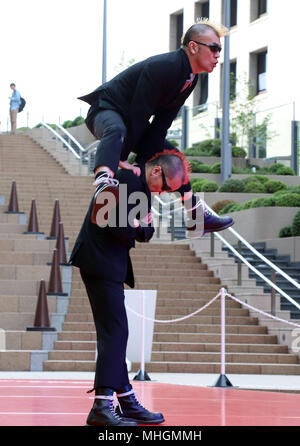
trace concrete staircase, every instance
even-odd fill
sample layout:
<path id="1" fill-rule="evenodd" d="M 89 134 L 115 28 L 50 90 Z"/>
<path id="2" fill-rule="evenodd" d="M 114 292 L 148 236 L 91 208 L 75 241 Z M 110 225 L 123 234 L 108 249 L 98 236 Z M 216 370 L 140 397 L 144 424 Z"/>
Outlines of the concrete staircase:
<path id="1" fill-rule="evenodd" d="M 39 281 L 42 277 L 47 281 L 49 276 L 51 256 L 55 241 L 46 239 L 40 240 L 35 236 L 22 234 L 28 228 L 24 222 L 20 223 L 19 216 L 3 214 L 7 207 L 3 202 L 0 208 L 0 327 L 6 331 L 6 351 L 0 351 L 0 370 L 31 370 L 40 368 L 50 371 L 93 371 L 95 366 L 95 330 L 87 296 L 77 268 L 73 268 L 70 298 L 63 302 L 61 296 L 48 296 L 48 303 L 52 323 L 59 327 L 58 332 L 50 336 L 40 332 L 27 332 L 26 327 L 33 324 Z M 0 135 L 0 196 L 5 196 L 7 204 L 12 180 L 16 180 L 20 210 L 29 213 L 31 199 L 36 198 L 40 229 L 47 236 L 50 230 L 54 201 L 59 198 L 65 236 L 69 237 L 69 247 L 72 247 L 89 203 L 92 190 L 90 177 L 71 177 L 53 158 L 38 145 L 23 135 L 12 136 Z M 217 255 L 211 268 L 208 261 L 199 257 L 190 249 L 188 244 L 158 243 L 140 244 L 131 252 L 138 289 L 158 289 L 156 319 L 173 319 L 190 313 L 201 307 L 215 296 L 221 287 L 228 285 L 229 291 L 234 290 L 234 284 L 220 279 L 216 273 Z M 220 305 L 217 301 L 195 317 L 173 324 L 155 324 L 152 359 L 145 369 L 149 372 L 171 372 L 220 373 Z M 278 344 L 277 336 L 269 333 L 267 326 L 260 324 L 258 318 L 252 316 L 238 304 L 229 300 L 227 304 L 227 369 L 228 373 L 300 374 L 298 355 L 289 353 L 288 347 Z M 257 296 L 263 296 L 263 290 L 252 283 L 247 283 L 246 292 L 250 290 Z M 220 269 L 227 266 L 224 258 L 220 258 Z M 132 364 L 133 372 L 139 368 L 139 364 Z"/>
<path id="2" fill-rule="evenodd" d="M 222 284 L 187 245 L 165 244 L 138 245 L 132 253 L 132 257 L 138 289 L 158 289 L 156 319 L 174 319 L 188 314 L 201 307 L 217 294 Z M 171 324 L 155 324 L 153 348 L 151 362 L 145 365 L 148 372 L 191 373 L 220 373 L 220 304 L 218 300 L 202 312 L 184 321 Z M 289 354 L 288 347 L 278 344 L 276 335 L 269 335 L 267 327 L 260 325 L 257 318 L 250 317 L 249 312 L 233 301 L 228 301 L 226 315 L 227 367 L 228 373 L 299 374 L 300 370 L 298 357 L 294 354 Z M 50 371 L 59 370 L 94 371 L 95 345 L 96 347 L 93 319 L 83 285 L 77 272 L 73 271 L 72 291 L 68 312 L 62 331 L 59 335 L 53 351 L 49 352 L 49 360 L 44 362 L 44 369 Z M 140 365 L 133 362 L 132 370 L 137 371 Z"/>
<path id="3" fill-rule="evenodd" d="M 87 208 L 92 190 L 90 177 L 72 177 L 45 151 L 37 144 L 24 135 L 11 136 L 2 134 L 0 138 L 0 297 L 0 328 L 5 331 L 5 351 L 0 351 L 0 370 L 37 370 L 42 368 L 42 360 L 48 357 L 48 351 L 58 333 L 29 332 L 25 329 L 33 324 L 40 280 L 45 278 L 47 287 L 50 271 L 49 263 L 52 259 L 52 254 L 56 241 L 46 239 L 50 232 L 54 203 L 57 198 L 60 204 L 61 219 L 64 225 L 65 236 L 69 236 L 66 245 L 71 247 L 82 223 L 82 209 Z M 67 309 L 68 299 L 60 296 L 48 296 L 48 304 L 52 323 L 59 329 Z M 44 235 L 25 235 L 32 197 L 36 199 L 39 229 Z M 12 181 L 16 181 L 19 209 L 26 214 L 5 214 L 10 194 Z M 70 288 L 70 277 L 71 267 L 62 267 L 63 288 Z"/>

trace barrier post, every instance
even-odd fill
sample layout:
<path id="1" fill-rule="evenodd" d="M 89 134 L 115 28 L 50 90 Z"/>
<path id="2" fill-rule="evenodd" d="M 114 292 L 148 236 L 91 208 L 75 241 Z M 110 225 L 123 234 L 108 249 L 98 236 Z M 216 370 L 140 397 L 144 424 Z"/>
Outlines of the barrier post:
<path id="1" fill-rule="evenodd" d="M 225 315 L 226 307 L 225 300 L 227 292 L 227 290 L 223 288 L 220 290 L 221 294 L 221 373 L 214 387 L 232 387 L 232 385 L 228 378 L 226 377 L 225 362 L 226 349 L 225 328 Z"/>
<path id="2" fill-rule="evenodd" d="M 141 298 L 142 304 L 142 308 L 141 329 L 141 356 L 140 369 L 137 374 L 133 379 L 133 380 L 144 381 L 149 381 L 151 380 L 146 371 L 145 370 L 145 317 L 145 294 L 143 289 Z"/>

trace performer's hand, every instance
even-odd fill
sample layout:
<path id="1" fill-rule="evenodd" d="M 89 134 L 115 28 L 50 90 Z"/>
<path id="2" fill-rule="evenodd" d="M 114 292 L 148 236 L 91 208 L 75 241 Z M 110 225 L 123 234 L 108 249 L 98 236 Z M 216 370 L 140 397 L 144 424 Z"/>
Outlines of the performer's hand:
<path id="1" fill-rule="evenodd" d="M 142 219 L 141 218 L 141 222 L 142 222 L 147 225 L 151 224 L 152 220 L 152 215 L 150 211 L 147 216 Z"/>
<path id="2" fill-rule="evenodd" d="M 126 170 L 132 170 L 135 175 L 140 176 L 141 172 L 141 169 L 137 166 L 133 165 L 126 161 L 120 161 L 119 163 L 119 167 Z"/>

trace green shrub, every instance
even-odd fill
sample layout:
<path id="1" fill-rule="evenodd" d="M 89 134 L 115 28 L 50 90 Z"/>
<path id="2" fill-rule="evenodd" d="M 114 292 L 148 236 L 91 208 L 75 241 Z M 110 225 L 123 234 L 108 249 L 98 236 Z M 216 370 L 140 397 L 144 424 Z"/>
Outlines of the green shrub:
<path id="1" fill-rule="evenodd" d="M 220 186 L 219 191 L 222 192 L 243 192 L 244 190 L 244 185 L 242 181 L 238 179 L 229 179 L 225 181 L 224 184 Z"/>
<path id="2" fill-rule="evenodd" d="M 258 197 L 260 198 L 255 198 L 251 200 L 251 208 L 276 206 L 275 205 L 275 198 L 273 197 Z"/>
<path id="3" fill-rule="evenodd" d="M 217 182 L 213 181 L 208 181 L 204 183 L 201 190 L 203 192 L 214 192 L 218 190 L 219 186 Z"/>
<path id="4" fill-rule="evenodd" d="M 282 228 L 281 229 L 279 233 L 279 237 L 281 238 L 290 237 L 292 236 L 292 230 L 291 226 L 287 226 Z"/>
<path id="5" fill-rule="evenodd" d="M 194 193 L 197 192 L 201 192 L 202 190 L 202 188 L 203 184 L 207 182 L 209 180 L 203 179 L 198 179 L 194 182 L 193 182 L 192 186 L 192 190 Z"/>
<path id="6" fill-rule="evenodd" d="M 69 120 L 66 121 L 61 125 L 65 128 L 69 128 L 73 126 L 73 121 Z"/>
<path id="7" fill-rule="evenodd" d="M 220 156 L 221 148 L 221 140 L 219 139 L 208 139 L 199 143 L 197 147 L 202 153 L 206 153 L 209 156 Z"/>
<path id="8" fill-rule="evenodd" d="M 210 169 L 210 173 L 218 174 L 221 173 L 221 164 L 222 163 L 218 162 L 214 164 L 213 164 Z"/>
<path id="9" fill-rule="evenodd" d="M 221 215 L 226 214 L 232 212 L 234 212 L 240 205 L 234 202 L 233 202 L 224 206 L 219 213 Z"/>
<path id="10" fill-rule="evenodd" d="M 285 190 L 287 189 L 287 185 L 284 183 L 278 180 L 269 180 L 264 186 L 267 193 L 274 193 L 280 190 Z"/>
<path id="11" fill-rule="evenodd" d="M 189 156 L 204 156 L 204 154 L 200 152 L 198 148 L 196 147 L 191 147 L 184 150 L 184 155 Z"/>
<path id="12" fill-rule="evenodd" d="M 271 173 L 278 175 L 295 175 L 295 172 L 291 168 L 286 166 L 281 163 L 276 163 L 267 169 Z"/>
<path id="13" fill-rule="evenodd" d="M 169 140 L 167 141 L 175 147 L 178 147 L 179 145 L 177 141 L 175 140 Z"/>
<path id="14" fill-rule="evenodd" d="M 254 179 L 255 179 L 255 180 L 260 182 L 260 183 L 264 184 L 270 181 L 269 178 L 263 175 L 256 175 L 258 174 L 254 175 L 247 178 Z"/>
<path id="15" fill-rule="evenodd" d="M 247 155 L 247 151 L 241 147 L 236 146 L 232 146 L 232 156 L 234 157 L 241 158 L 245 158 Z"/>
<path id="16" fill-rule="evenodd" d="M 265 193 L 265 186 L 261 183 L 260 182 L 253 180 L 255 181 L 248 182 L 244 187 L 244 192 L 247 193 Z"/>
<path id="17" fill-rule="evenodd" d="M 85 119 L 83 117 L 79 116 L 75 118 L 72 123 L 72 126 L 77 126 L 81 125 L 85 123 Z"/>
<path id="18" fill-rule="evenodd" d="M 192 172 L 198 172 L 198 169 L 199 171 L 201 165 L 203 165 L 203 163 L 199 161 L 195 160 L 189 160 L 189 162 L 191 169 Z"/>
<path id="19" fill-rule="evenodd" d="M 279 195 L 275 195 L 274 193 L 275 201 L 275 205 L 278 206 L 298 207 L 300 207 L 300 195 L 296 193 L 287 192 Z"/>
<path id="20" fill-rule="evenodd" d="M 296 185 L 298 186 L 289 186 L 286 191 L 294 193 L 300 194 L 300 185 Z"/>
<path id="21" fill-rule="evenodd" d="M 300 236 L 300 210 L 299 213 L 298 211 L 294 217 L 291 228 L 291 234 L 294 236 Z"/>
<path id="22" fill-rule="evenodd" d="M 253 199 L 251 200 L 249 200 L 245 202 L 241 205 L 241 210 L 244 210 L 252 208 L 252 205 Z"/>

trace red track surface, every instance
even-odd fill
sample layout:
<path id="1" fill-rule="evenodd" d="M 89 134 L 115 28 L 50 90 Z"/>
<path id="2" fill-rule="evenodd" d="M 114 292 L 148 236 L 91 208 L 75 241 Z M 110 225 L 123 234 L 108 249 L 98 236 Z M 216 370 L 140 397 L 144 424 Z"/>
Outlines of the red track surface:
<path id="1" fill-rule="evenodd" d="M 151 410 L 163 412 L 166 421 L 162 426 L 300 426 L 300 395 L 296 394 L 202 387 L 176 385 L 153 382 L 141 382 L 133 381 L 132 384 L 144 406 Z M 85 392 L 94 386 L 92 381 L 50 380 L 30 380 L 2 379 L 0 383 L 0 426 L 84 426 L 87 415 L 93 403 L 93 397 Z"/>

